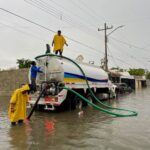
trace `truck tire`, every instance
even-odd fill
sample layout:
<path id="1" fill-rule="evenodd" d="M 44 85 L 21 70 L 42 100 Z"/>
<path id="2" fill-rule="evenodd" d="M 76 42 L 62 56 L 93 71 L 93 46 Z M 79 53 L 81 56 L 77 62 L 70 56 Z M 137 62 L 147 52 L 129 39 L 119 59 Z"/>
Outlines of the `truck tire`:
<path id="1" fill-rule="evenodd" d="M 91 95 L 89 94 L 87 94 L 86 97 L 89 101 L 93 103 L 93 100 Z M 91 107 L 93 107 L 88 103 L 86 104 Z"/>
<path id="2" fill-rule="evenodd" d="M 82 109 L 83 105 L 82 107 L 82 99 L 75 95 L 74 96 L 71 101 L 71 110 L 78 109 Z"/>

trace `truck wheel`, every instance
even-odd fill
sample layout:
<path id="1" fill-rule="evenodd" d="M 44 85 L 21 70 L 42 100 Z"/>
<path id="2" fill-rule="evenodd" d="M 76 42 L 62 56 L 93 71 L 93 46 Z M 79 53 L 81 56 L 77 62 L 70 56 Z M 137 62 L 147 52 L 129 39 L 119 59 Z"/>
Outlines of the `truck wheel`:
<path id="1" fill-rule="evenodd" d="M 93 103 L 93 100 L 91 95 L 89 94 L 88 93 L 86 97 L 88 100 L 89 101 Z M 92 107 L 92 105 L 88 103 L 87 105 Z"/>
<path id="2" fill-rule="evenodd" d="M 44 111 L 44 109 L 45 105 L 38 105 L 37 108 L 39 111 Z"/>
<path id="3" fill-rule="evenodd" d="M 71 101 L 71 108 L 72 110 L 77 109 L 82 109 L 82 99 L 81 99 L 77 96 L 75 95 L 73 99 Z"/>

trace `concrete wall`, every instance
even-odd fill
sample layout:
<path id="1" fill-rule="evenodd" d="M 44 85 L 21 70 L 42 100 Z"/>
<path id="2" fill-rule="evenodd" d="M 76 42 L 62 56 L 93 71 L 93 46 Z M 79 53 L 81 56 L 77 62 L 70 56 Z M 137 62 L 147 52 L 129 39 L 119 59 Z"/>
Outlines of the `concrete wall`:
<path id="1" fill-rule="evenodd" d="M 21 84 L 26 83 L 28 83 L 28 69 L 18 69 L 16 70 L 12 70 L 0 71 L 0 95 L 10 95 L 12 91 L 13 91 L 17 88 L 19 88 Z"/>
<path id="2" fill-rule="evenodd" d="M 146 77 L 144 76 L 134 76 L 135 80 L 135 85 L 136 89 L 146 87 L 147 82 L 146 81 Z"/>
<path id="3" fill-rule="evenodd" d="M 147 86 L 150 86 L 150 79 L 147 79 L 146 82 L 147 82 Z"/>

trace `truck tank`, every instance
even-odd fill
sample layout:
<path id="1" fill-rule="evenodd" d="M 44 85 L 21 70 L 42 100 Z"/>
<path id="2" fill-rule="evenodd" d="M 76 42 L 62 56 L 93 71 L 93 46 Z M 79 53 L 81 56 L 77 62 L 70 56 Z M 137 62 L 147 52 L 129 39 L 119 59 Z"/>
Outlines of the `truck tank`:
<path id="1" fill-rule="evenodd" d="M 38 74 L 37 80 L 37 84 L 42 84 L 40 83 L 45 81 L 49 82 L 65 82 L 63 83 L 72 82 L 76 82 L 81 83 L 85 82 L 84 77 L 82 73 L 76 65 L 69 61 L 62 58 L 58 58 L 49 56 L 43 56 L 38 58 L 37 59 L 37 65 L 41 67 L 41 68 L 44 73 L 42 74 Z M 83 70 L 89 82 L 103 83 L 107 83 L 108 81 L 108 74 L 103 70 L 101 68 L 94 65 L 82 63 L 80 61 L 79 63 L 77 62 Z"/>

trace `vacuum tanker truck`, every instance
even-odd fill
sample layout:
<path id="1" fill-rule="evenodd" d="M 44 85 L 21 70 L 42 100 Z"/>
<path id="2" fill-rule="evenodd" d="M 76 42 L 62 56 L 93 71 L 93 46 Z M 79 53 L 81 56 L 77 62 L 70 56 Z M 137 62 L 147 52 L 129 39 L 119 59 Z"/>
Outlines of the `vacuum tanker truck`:
<path id="1" fill-rule="evenodd" d="M 77 96 L 62 88 L 60 87 L 65 86 L 74 90 L 91 101 L 93 101 L 91 96 L 89 90 L 86 80 L 88 81 L 89 86 L 95 95 L 102 94 L 102 93 L 109 94 L 110 90 L 110 86 L 108 78 L 108 74 L 102 69 L 99 67 L 92 64 L 89 64 L 81 62 L 75 61 L 82 69 L 85 74 L 85 77 L 79 68 L 73 63 L 63 57 L 59 57 L 50 55 L 48 54 L 44 54 L 46 55 L 37 56 L 36 58 L 36 62 L 43 72 L 38 74 L 36 82 L 37 82 L 37 92 L 30 94 L 29 102 L 30 106 L 33 106 L 43 88 L 47 87 L 45 91 L 42 95 L 37 105 L 37 108 L 41 109 L 50 110 L 55 110 L 59 109 L 63 110 L 68 109 L 76 109 L 77 107 L 82 108 L 82 107 L 87 105 L 87 103 L 79 98 Z"/>

